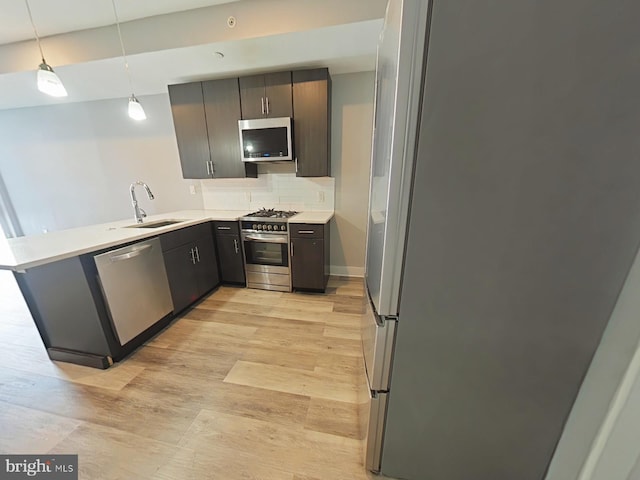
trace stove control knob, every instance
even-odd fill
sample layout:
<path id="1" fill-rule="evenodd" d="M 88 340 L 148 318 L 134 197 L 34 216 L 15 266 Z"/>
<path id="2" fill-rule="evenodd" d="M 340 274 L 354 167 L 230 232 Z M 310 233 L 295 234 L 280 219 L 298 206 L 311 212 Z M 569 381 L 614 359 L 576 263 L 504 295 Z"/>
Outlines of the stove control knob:
<path id="1" fill-rule="evenodd" d="M 262 225 L 258 224 L 257 227 L 257 228 L 259 231 L 262 227 Z"/>
<path id="2" fill-rule="evenodd" d="M 267 225 L 267 229 L 270 230 L 272 230 L 272 225 Z"/>
<path id="3" fill-rule="evenodd" d="M 255 224 L 252 224 L 252 229 L 255 230 L 259 227 Z"/>
<path id="4" fill-rule="evenodd" d="M 282 225 L 281 228 L 282 231 L 285 231 L 286 230 L 286 226 L 284 225 Z"/>

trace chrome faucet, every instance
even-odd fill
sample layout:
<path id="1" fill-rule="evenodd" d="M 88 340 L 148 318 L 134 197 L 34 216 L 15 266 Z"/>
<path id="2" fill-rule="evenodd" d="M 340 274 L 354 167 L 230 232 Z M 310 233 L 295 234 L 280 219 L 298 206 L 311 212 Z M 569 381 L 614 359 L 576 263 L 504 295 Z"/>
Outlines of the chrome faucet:
<path id="1" fill-rule="evenodd" d="M 138 202 L 135 193 L 135 186 L 140 185 L 144 187 L 150 200 L 154 200 L 154 196 L 147 184 L 141 181 L 136 181 L 130 185 L 130 194 L 131 200 L 134 210 L 134 217 L 137 223 L 143 223 L 143 218 L 147 216 L 146 212 L 138 206 Z"/>

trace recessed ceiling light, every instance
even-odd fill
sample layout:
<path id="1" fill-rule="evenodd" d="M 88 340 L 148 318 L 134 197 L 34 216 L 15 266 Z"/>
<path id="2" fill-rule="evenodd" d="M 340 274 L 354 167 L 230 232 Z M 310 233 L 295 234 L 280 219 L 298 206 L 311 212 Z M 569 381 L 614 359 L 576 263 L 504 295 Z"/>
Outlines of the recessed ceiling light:
<path id="1" fill-rule="evenodd" d="M 224 54 L 221 52 L 218 51 L 214 52 L 214 54 L 217 58 L 221 59 L 224 58 Z"/>

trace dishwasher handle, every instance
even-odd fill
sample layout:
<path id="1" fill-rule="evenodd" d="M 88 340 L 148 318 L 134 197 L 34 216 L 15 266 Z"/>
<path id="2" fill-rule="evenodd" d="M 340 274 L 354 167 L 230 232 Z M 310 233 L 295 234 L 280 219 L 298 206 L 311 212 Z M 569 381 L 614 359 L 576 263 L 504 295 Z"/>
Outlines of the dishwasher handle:
<path id="1" fill-rule="evenodd" d="M 154 246 L 148 244 L 137 247 L 131 251 L 126 253 L 113 256 L 109 257 L 111 262 L 116 262 L 125 260 L 139 256 L 147 250 L 152 248 Z"/>

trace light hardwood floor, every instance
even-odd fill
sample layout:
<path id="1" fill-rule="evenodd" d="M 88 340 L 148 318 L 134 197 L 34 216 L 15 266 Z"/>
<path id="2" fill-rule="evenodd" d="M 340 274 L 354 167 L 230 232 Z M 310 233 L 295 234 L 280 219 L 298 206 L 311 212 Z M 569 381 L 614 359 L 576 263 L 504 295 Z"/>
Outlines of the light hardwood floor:
<path id="1" fill-rule="evenodd" d="M 219 289 L 122 362 L 104 371 L 49 360 L 11 273 L 0 271 L 0 453 L 78 453 L 81 479 L 132 479 L 175 480 L 190 479 L 357 480 L 375 477 L 365 472 L 362 461 L 367 395 L 360 350 L 359 320 L 363 299 L 362 280 L 331 278 L 327 295 L 293 294 L 224 287 Z"/>

